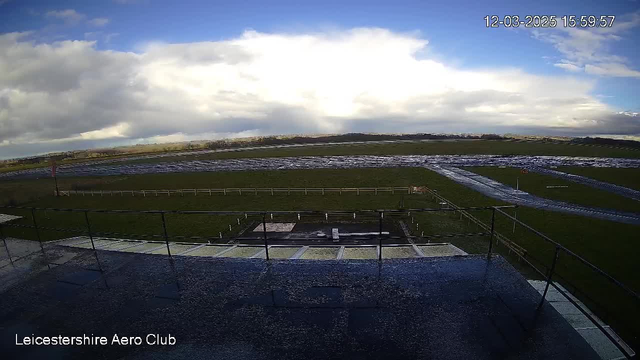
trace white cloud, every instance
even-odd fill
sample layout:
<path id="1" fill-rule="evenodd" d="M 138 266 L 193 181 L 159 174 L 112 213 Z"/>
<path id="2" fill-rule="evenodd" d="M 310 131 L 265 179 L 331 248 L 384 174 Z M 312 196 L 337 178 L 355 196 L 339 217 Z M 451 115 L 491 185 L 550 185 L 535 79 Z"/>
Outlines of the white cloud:
<path id="1" fill-rule="evenodd" d="M 102 27 L 108 24 L 109 23 L 109 19 L 107 18 L 96 18 L 89 20 L 87 23 L 93 26 L 100 27 Z"/>
<path id="2" fill-rule="evenodd" d="M 583 68 L 580 67 L 570 63 L 555 63 L 554 66 L 560 68 L 573 72 L 579 72 L 583 71 Z"/>
<path id="3" fill-rule="evenodd" d="M 50 18 L 58 19 L 70 24 L 74 24 L 84 20 L 86 16 L 83 14 L 79 13 L 72 9 L 65 9 L 67 10 L 54 11 L 50 11 L 45 14 L 45 17 Z"/>
<path id="4" fill-rule="evenodd" d="M 635 70 L 631 69 L 624 64 L 618 63 L 599 63 L 596 65 L 585 65 L 585 72 L 592 74 L 609 76 L 616 77 L 633 77 L 640 78 L 640 71 Z"/>
<path id="5" fill-rule="evenodd" d="M 640 12 L 636 12 L 617 18 L 612 27 L 600 28 L 572 28 L 559 26 L 556 28 L 532 30 L 534 38 L 552 44 L 563 57 L 562 62 L 553 65 L 572 72 L 583 70 L 587 73 L 615 77 L 638 77 L 639 72 L 628 67 L 629 60 L 624 57 L 612 54 L 610 50 L 611 44 L 625 40 L 624 36 L 631 30 L 640 26 Z"/>
<path id="6" fill-rule="evenodd" d="M 222 41 L 179 44 L 148 44 L 138 53 L 97 50 L 92 41 L 65 41 L 48 44 L 38 44 L 27 41 L 24 34 L 0 34 L 0 142 L 7 149 L 24 145 L 69 142 L 82 140 L 104 145 L 111 141 L 141 141 L 249 134 L 322 133 L 363 131 L 388 132 L 525 132 L 578 134 L 611 133 L 627 135 L 640 134 L 639 118 L 617 113 L 592 94 L 594 82 L 566 76 L 535 76 L 516 69 L 463 70 L 416 54 L 425 52 L 429 43 L 417 34 L 396 33 L 384 29 L 362 28 L 344 31 L 301 34 L 268 34 L 248 31 L 238 38 Z"/>

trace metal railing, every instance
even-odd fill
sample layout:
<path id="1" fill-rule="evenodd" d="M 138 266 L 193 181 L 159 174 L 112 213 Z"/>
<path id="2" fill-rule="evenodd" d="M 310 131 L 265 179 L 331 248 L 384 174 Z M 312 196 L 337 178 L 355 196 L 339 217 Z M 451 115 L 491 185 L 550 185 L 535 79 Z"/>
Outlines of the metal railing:
<path id="1" fill-rule="evenodd" d="M 263 210 L 257 211 L 250 210 L 244 211 L 186 210 L 122 210 L 18 207 L 0 206 L 0 209 L 25 210 L 30 211 L 33 225 L 0 223 L 0 236 L 8 253 L 9 253 L 2 227 L 18 227 L 34 229 L 43 255 L 46 260 L 46 255 L 40 230 L 72 231 L 86 233 L 90 240 L 93 250 L 97 256 L 94 238 L 98 233 L 92 230 L 89 214 L 94 213 L 127 214 L 157 214 L 162 227 L 162 234 L 145 235 L 152 237 L 161 237 L 164 241 L 167 248 L 167 255 L 172 256 L 169 244 L 170 237 L 167 228 L 166 214 L 198 215 L 225 215 L 256 216 L 262 220 L 262 236 L 265 252 L 265 259 L 269 261 L 269 238 L 266 224 L 268 216 L 278 215 L 317 216 L 328 220 L 329 216 L 364 216 L 370 219 L 377 219 L 379 226 L 377 235 L 370 238 L 377 241 L 378 261 L 382 260 L 383 241 L 392 237 L 383 234 L 383 221 L 385 217 L 406 216 L 411 213 L 448 212 L 460 213 L 487 231 L 482 234 L 489 234 L 488 258 L 492 257 L 494 238 L 496 242 L 502 242 L 546 281 L 545 289 L 539 307 L 544 303 L 549 287 L 552 286 L 564 296 L 604 333 L 627 358 L 631 359 L 633 355 L 612 336 L 583 306 L 566 294 L 564 290 L 553 282 L 559 254 L 561 252 L 582 263 L 623 291 L 640 306 L 640 298 L 637 293 L 607 273 L 557 242 L 518 219 L 506 213 L 503 209 L 518 208 L 514 205 L 473 207 L 462 207 L 456 206 L 433 191 L 428 190 L 434 197 L 445 202 L 452 207 L 434 208 L 388 209 L 354 210 L 325 210 L 267 211 Z M 523 227 L 554 246 L 555 250 L 551 265 L 546 274 L 530 262 L 531 254 L 507 238 L 497 233 L 495 228 L 496 212 Z M 83 213 L 86 229 L 71 229 L 49 228 L 39 226 L 36 217 L 36 211 L 47 211 Z M 491 224 L 486 224 L 470 214 L 475 211 L 491 211 Z M 418 236 L 405 236 L 405 238 L 422 238 Z M 100 233 L 100 235 L 109 235 L 118 233 Z"/>
<path id="2" fill-rule="evenodd" d="M 0 209 L 25 210 L 30 212 L 33 224 L 0 224 L 0 236 L 5 239 L 2 231 L 2 227 L 33 229 L 36 233 L 36 238 L 41 245 L 41 249 L 44 255 L 43 241 L 41 235 L 42 230 L 50 231 L 84 233 L 90 238 L 94 251 L 95 245 L 92 239 L 96 236 L 126 236 L 146 238 L 162 238 L 168 244 L 170 237 L 167 230 L 166 214 L 199 215 L 232 215 L 246 218 L 252 216 L 260 218 L 263 226 L 263 237 L 267 260 L 269 257 L 268 253 L 269 239 L 266 227 L 267 217 L 287 215 L 295 216 L 299 219 L 301 215 L 323 218 L 326 222 L 330 217 L 362 217 L 379 222 L 378 235 L 369 237 L 361 237 L 364 239 L 377 240 L 379 249 L 379 260 L 381 260 L 383 241 L 395 238 L 408 238 L 383 234 L 383 222 L 386 217 L 404 216 L 411 213 L 444 212 L 459 211 L 455 209 L 436 208 L 388 209 L 356 210 L 307 210 L 285 211 L 278 210 L 268 211 L 263 210 L 257 211 L 248 210 L 244 211 L 187 210 L 122 210 L 100 209 L 50 208 L 22 207 L 0 206 Z M 90 213 L 127 214 L 157 214 L 161 224 L 162 234 L 129 234 L 114 232 L 97 232 L 91 229 Z M 83 213 L 86 228 L 70 228 L 44 227 L 38 224 L 36 217 L 36 211 L 48 211 L 78 213 Z M 495 211 L 495 207 L 465 207 L 463 211 Z M 408 236 L 414 239 L 423 238 L 428 240 L 436 236 Z M 506 205 L 498 208 L 515 208 L 515 205 Z M 204 239 L 201 237 L 191 237 L 191 239 Z M 493 240 L 492 234 L 489 241 Z M 487 233 L 476 233 L 476 235 Z"/>
<path id="3" fill-rule="evenodd" d="M 490 224 L 486 224 L 468 212 L 462 207 L 456 205 L 433 190 L 426 187 L 414 188 L 413 193 L 428 193 L 443 204 L 452 208 L 484 230 L 489 231 L 496 240 L 496 244 L 501 243 L 519 259 L 523 261 L 535 272 L 546 281 L 545 288 L 540 304 L 541 307 L 546 297 L 549 286 L 552 286 L 593 323 L 619 349 L 626 358 L 631 359 L 636 355 L 630 352 L 615 339 L 588 311 L 585 306 L 578 303 L 553 281 L 554 277 L 560 279 L 567 284 L 572 285 L 575 291 L 579 291 L 583 297 L 596 304 L 602 309 L 606 308 L 595 301 L 588 295 L 556 272 L 556 268 L 560 252 L 564 253 L 587 267 L 626 293 L 631 299 L 637 303 L 637 307 L 640 308 L 640 298 L 636 292 L 607 273 L 588 261 L 547 236 L 506 212 L 500 207 L 494 207 Z M 542 262 L 521 246 L 495 230 L 496 210 L 499 215 L 504 216 L 514 223 L 514 229 L 516 224 L 530 231 L 555 247 L 554 255 L 551 261 L 551 265 L 546 272 L 541 271 L 532 261 L 542 264 Z M 638 333 L 631 335 L 633 344 L 637 346 L 638 340 Z M 626 322 L 618 320 L 621 324 Z M 494 242 L 490 242 L 490 247 Z"/>
<path id="4" fill-rule="evenodd" d="M 584 306 L 567 294 L 564 289 L 553 281 L 554 277 L 559 277 L 556 270 L 560 253 L 568 255 L 573 259 L 581 263 L 625 293 L 632 301 L 636 303 L 636 308 L 640 308 L 640 296 L 632 289 L 595 265 L 585 259 L 549 237 L 520 220 L 498 208 L 493 211 L 520 225 L 554 247 L 554 253 L 550 266 L 545 273 L 528 260 L 526 255 L 517 254 L 536 272 L 545 279 L 545 287 L 539 307 L 543 305 L 545 299 L 550 286 L 552 286 L 570 302 L 602 332 L 622 353 L 626 358 L 631 359 L 635 356 L 635 353 L 631 352 L 619 343 L 617 339 L 604 328 L 604 327 Z M 634 333 L 632 339 L 633 343 L 637 345 L 638 334 Z M 563 281 L 568 282 L 567 278 L 562 278 Z M 618 319 L 616 319 L 622 323 L 627 323 Z M 493 224 L 496 219 L 492 219 Z M 634 329 L 630 331 L 638 331 Z"/>

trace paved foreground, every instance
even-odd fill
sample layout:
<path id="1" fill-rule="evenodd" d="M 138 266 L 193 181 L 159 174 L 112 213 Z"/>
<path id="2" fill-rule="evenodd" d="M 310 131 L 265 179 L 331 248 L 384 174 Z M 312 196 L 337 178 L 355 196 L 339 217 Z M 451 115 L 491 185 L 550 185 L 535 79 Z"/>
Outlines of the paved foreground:
<path id="1" fill-rule="evenodd" d="M 597 354 L 548 303 L 536 312 L 540 296 L 512 266 L 496 255 L 488 262 L 485 256 L 404 259 L 339 261 L 234 259 L 178 256 L 171 262 L 168 257 L 144 254 L 98 251 L 99 264 L 91 250 L 58 246 L 62 251 L 76 254 L 63 264 L 25 280 L 0 294 L 0 350 L 5 358 L 148 359 L 346 359 L 598 359 Z M 15 346 L 15 339 L 32 336 L 83 335 L 106 336 L 111 343 L 114 335 L 142 337 L 142 346 Z M 176 345 L 158 346 L 144 345 L 147 334 L 176 338 Z"/>

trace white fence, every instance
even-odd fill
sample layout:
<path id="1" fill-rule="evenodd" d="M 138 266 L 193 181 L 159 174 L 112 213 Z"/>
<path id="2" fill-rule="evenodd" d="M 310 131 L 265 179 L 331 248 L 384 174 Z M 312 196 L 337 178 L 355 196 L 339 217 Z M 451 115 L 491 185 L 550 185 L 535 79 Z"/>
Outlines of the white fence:
<path id="1" fill-rule="evenodd" d="M 376 195 L 380 193 L 393 194 L 412 194 L 415 188 L 411 187 L 377 187 L 373 188 L 227 188 L 205 189 L 173 189 L 151 190 L 89 190 L 85 191 L 81 190 L 59 191 L 60 196 L 142 196 L 142 197 L 163 195 L 170 196 L 201 195 L 249 195 L 268 194 L 273 195 L 280 194 L 302 194 L 306 195 L 315 194 L 354 194 L 358 195 L 363 194 L 372 194 Z"/>

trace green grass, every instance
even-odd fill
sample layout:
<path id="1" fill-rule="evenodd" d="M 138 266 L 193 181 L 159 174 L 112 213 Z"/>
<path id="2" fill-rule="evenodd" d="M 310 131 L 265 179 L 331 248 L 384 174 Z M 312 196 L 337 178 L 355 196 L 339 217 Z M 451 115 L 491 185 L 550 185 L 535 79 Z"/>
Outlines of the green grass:
<path id="1" fill-rule="evenodd" d="M 519 168 L 472 167 L 471 167 L 465 169 L 470 171 L 490 178 L 516 188 L 516 179 L 519 179 L 519 189 L 540 197 L 576 204 L 595 207 L 614 209 L 616 210 L 640 213 L 640 202 L 609 192 L 573 182 L 556 178 L 552 176 L 534 173 L 522 174 Z M 561 186 L 568 186 L 568 188 L 545 188 L 552 185 Z"/>
<path id="2" fill-rule="evenodd" d="M 35 179 L 5 180 L 0 182 L 0 205 L 19 205 L 53 195 L 55 191 L 54 178 L 46 177 L 47 178 Z M 58 185 L 60 190 L 83 190 L 96 188 L 101 184 L 107 184 L 113 182 L 118 182 L 126 177 L 110 176 L 108 177 L 81 177 L 71 178 L 63 177 L 58 179 Z"/>
<path id="3" fill-rule="evenodd" d="M 584 167 L 586 168 L 578 167 L 559 167 L 557 170 L 577 175 L 585 176 L 597 180 L 603 181 L 637 190 L 640 190 L 640 169 L 636 168 L 600 168 Z"/>

